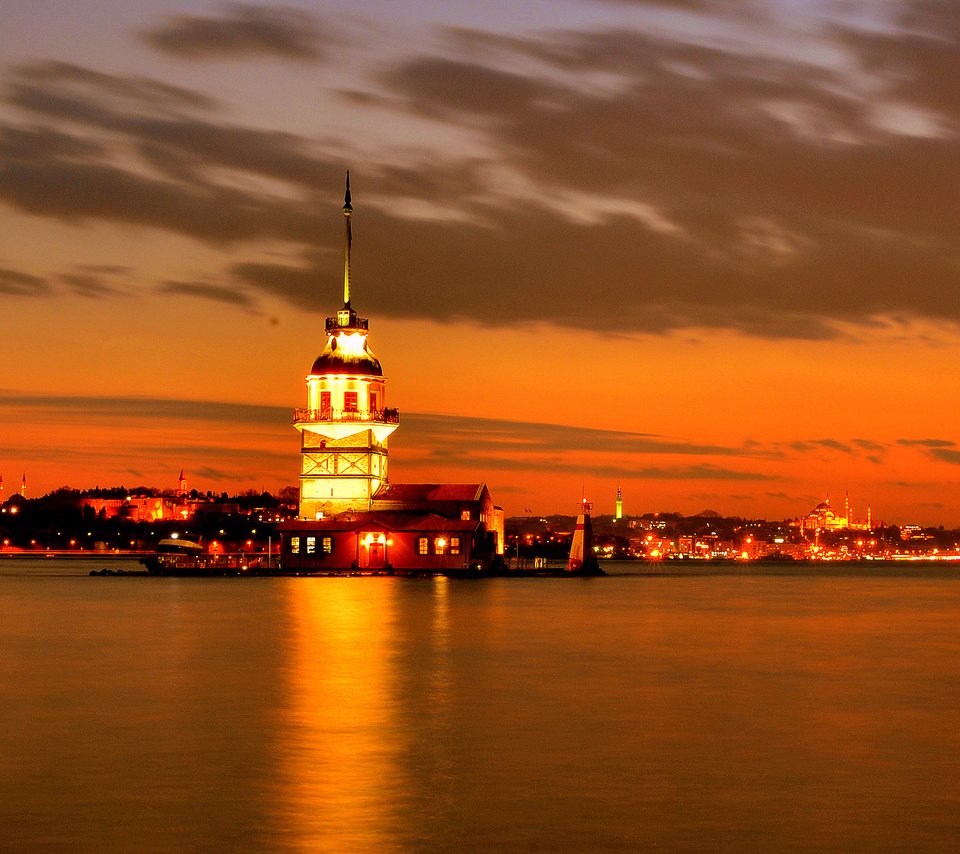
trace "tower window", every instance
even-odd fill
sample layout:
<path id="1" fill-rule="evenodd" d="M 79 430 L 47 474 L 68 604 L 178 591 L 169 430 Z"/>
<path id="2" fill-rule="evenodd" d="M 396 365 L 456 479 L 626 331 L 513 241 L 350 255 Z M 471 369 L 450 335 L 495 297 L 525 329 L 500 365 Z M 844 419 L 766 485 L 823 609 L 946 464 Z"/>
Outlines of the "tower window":
<path id="1" fill-rule="evenodd" d="M 358 393 L 355 391 L 346 391 L 344 394 L 344 412 L 358 412 Z"/>
<path id="2" fill-rule="evenodd" d="M 329 414 L 331 407 L 331 394 L 328 390 L 320 393 L 320 412 L 323 414 Z"/>

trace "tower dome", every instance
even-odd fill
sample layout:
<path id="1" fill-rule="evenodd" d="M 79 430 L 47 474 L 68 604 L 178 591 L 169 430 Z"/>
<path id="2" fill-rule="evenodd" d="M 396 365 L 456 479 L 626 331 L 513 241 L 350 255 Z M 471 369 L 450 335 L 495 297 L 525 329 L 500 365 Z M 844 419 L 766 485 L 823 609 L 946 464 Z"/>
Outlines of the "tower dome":
<path id="1" fill-rule="evenodd" d="M 350 375 L 383 376 L 383 370 L 380 362 L 369 347 L 368 338 L 368 320 L 357 317 L 354 311 L 347 309 L 351 316 L 347 325 L 339 326 L 339 316 L 327 319 L 328 340 L 323 351 L 316 359 L 310 371 L 310 376 L 338 375 Z"/>

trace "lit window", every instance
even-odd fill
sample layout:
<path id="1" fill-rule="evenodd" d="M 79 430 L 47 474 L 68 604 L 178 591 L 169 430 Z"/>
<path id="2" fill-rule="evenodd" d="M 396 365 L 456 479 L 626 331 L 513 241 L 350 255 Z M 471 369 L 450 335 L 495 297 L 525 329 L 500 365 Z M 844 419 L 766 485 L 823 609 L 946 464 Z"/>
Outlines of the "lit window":
<path id="1" fill-rule="evenodd" d="M 329 414 L 331 407 L 331 392 L 325 391 L 320 394 L 320 411 L 324 414 Z"/>
<path id="2" fill-rule="evenodd" d="M 332 554 L 334 545 L 333 538 L 328 536 L 322 538 L 321 545 L 321 549 L 324 554 Z"/>
<path id="3" fill-rule="evenodd" d="M 300 548 L 300 537 L 296 536 L 290 538 L 290 554 L 299 554 Z"/>
<path id="4" fill-rule="evenodd" d="M 451 537 L 450 542 L 450 553 L 453 555 L 459 555 L 461 550 L 460 547 L 460 537 Z"/>
<path id="5" fill-rule="evenodd" d="M 316 550 L 316 537 L 310 536 L 306 538 L 306 550 L 307 554 L 315 554 Z"/>
<path id="6" fill-rule="evenodd" d="M 344 411 L 349 412 L 358 412 L 358 393 L 355 391 L 348 391 L 344 393 Z"/>
<path id="7" fill-rule="evenodd" d="M 447 541 L 444 537 L 439 537 L 434 540 L 434 554 L 438 555 L 442 555 L 446 554 L 447 546 Z"/>
<path id="8" fill-rule="evenodd" d="M 471 512 L 467 509 L 461 511 L 461 520 L 469 521 L 471 517 Z"/>
<path id="9" fill-rule="evenodd" d="M 418 554 L 425 555 L 429 554 L 429 539 L 426 537 L 420 537 L 418 541 Z"/>

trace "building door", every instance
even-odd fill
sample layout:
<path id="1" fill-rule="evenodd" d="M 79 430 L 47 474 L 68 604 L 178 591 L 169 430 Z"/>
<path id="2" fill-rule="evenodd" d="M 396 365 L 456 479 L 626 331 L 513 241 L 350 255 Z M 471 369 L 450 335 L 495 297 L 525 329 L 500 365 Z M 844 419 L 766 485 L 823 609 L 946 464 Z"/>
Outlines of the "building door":
<path id="1" fill-rule="evenodd" d="M 375 569 L 383 568 L 385 564 L 385 551 L 384 544 L 375 542 L 369 545 L 368 550 L 368 568 Z"/>

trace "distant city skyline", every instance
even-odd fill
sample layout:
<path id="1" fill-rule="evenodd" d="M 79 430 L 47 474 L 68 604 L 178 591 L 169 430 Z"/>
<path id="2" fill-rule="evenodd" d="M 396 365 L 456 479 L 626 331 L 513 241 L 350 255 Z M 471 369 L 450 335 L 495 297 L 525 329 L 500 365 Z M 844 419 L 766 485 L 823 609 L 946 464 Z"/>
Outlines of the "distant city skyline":
<path id="1" fill-rule="evenodd" d="M 960 525 L 960 437 L 948 415 L 959 407 L 951 368 L 960 354 L 956 248 L 960 226 L 960 11 L 947 4 L 791 2 L 677 4 L 668 0 L 535 0 L 529 3 L 390 4 L 379 0 L 243 4 L 39 0 L 4 8 L 0 45 L 0 309 L 6 319 L 0 397 L 0 469 L 8 496 L 26 472 L 32 496 L 64 486 L 163 484 L 184 467 L 199 490 L 277 489 L 298 482 L 298 440 L 291 413 L 303 400 L 305 375 L 324 344 L 324 317 L 339 307 L 342 173 L 351 168 L 354 194 L 354 305 L 365 316 L 403 425 L 391 445 L 391 479 L 409 482 L 485 481 L 507 514 L 572 512 L 584 489 L 603 512 L 612 512 L 619 483 L 626 515 L 641 507 L 782 519 L 845 492 L 886 520 Z"/>

